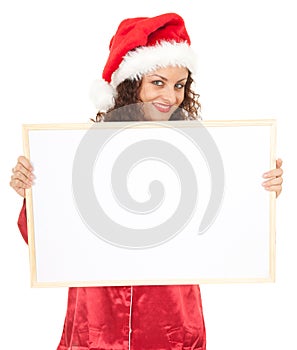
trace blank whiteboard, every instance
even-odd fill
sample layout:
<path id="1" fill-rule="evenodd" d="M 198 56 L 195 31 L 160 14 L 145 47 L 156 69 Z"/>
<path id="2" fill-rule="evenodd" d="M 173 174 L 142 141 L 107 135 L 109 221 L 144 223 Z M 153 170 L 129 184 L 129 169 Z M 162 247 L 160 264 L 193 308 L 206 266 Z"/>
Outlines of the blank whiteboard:
<path id="1" fill-rule="evenodd" d="M 57 124 L 23 125 L 25 156 L 31 160 L 36 178 L 34 186 L 27 193 L 27 212 L 31 277 L 31 285 L 35 287 L 64 286 L 148 285 L 251 282 L 273 282 L 275 278 L 275 194 L 264 190 L 262 186 L 264 172 L 275 167 L 275 144 L 276 120 L 228 120 L 219 121 L 117 122 L 110 122 L 91 124 Z"/>

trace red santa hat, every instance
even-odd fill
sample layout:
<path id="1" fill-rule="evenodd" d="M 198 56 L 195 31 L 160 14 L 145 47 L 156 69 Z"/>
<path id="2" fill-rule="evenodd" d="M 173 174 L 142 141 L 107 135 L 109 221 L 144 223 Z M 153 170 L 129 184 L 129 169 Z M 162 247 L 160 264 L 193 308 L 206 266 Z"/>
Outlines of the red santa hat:
<path id="1" fill-rule="evenodd" d="M 195 73 L 196 56 L 190 46 L 191 42 L 185 26 L 184 20 L 178 15 L 174 13 L 168 13 L 154 17 L 142 17 L 125 19 L 120 24 L 115 34 L 111 39 L 109 47 L 110 52 L 102 74 L 102 79 L 94 82 L 91 88 L 91 97 L 96 107 L 101 111 L 106 111 L 114 106 L 114 99 L 116 95 L 116 87 L 122 82 L 127 79 L 140 79 L 143 75 L 156 69 L 171 66 L 187 67 L 192 73 Z"/>

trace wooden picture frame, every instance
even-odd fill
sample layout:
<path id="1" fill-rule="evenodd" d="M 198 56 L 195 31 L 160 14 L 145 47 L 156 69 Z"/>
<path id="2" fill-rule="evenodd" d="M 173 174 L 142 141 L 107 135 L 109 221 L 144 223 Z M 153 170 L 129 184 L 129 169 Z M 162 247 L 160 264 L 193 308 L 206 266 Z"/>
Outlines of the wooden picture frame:
<path id="1" fill-rule="evenodd" d="M 85 124 L 45 124 L 23 125 L 24 155 L 31 160 L 36 178 L 34 186 L 26 192 L 27 217 L 31 276 L 31 286 L 36 287 L 132 285 L 192 284 L 201 283 L 271 282 L 275 281 L 275 193 L 265 191 L 261 185 L 263 171 L 275 168 L 276 132 L 276 120 L 173 121 L 159 123 L 151 122 L 128 122 Z M 159 176 L 170 199 L 164 197 L 155 209 L 158 215 L 147 210 L 145 215 L 131 210 L 126 216 L 122 215 L 125 205 L 114 210 L 117 200 L 107 184 L 102 190 L 100 184 L 110 177 L 103 172 L 112 169 L 113 163 L 126 147 L 139 145 L 142 140 L 164 142 L 184 154 L 194 172 L 197 182 L 197 200 L 190 216 L 174 235 L 164 236 L 162 241 L 146 241 L 141 238 L 135 244 L 136 236 L 132 236 L 130 246 L 118 231 L 109 242 L 108 235 L 97 232 L 97 223 L 89 224 L 94 219 L 93 206 L 84 211 L 77 202 L 88 201 L 88 193 L 85 199 L 79 189 L 86 187 L 94 189 L 95 196 L 107 213 L 114 216 L 112 220 L 121 220 L 120 225 L 132 225 L 134 230 L 142 230 L 144 226 L 148 229 L 151 221 L 163 226 L 164 215 L 170 217 L 176 208 L 186 209 L 187 205 L 178 207 L 178 194 L 182 194 L 184 183 L 178 179 L 178 174 L 166 160 L 160 163 L 149 146 L 145 164 L 137 171 L 137 164 L 122 177 L 133 176 L 128 187 L 136 197 L 140 194 L 139 202 L 146 203 L 148 187 L 155 175 Z M 212 197 L 216 208 L 203 229 L 201 227 Z M 93 140 L 98 139 L 101 143 L 92 155 L 93 143 L 83 141 L 90 139 L 90 135 L 97 135 Z M 92 158 L 89 163 L 84 163 L 88 157 Z M 178 224 L 181 216 L 175 215 Z M 78 151 L 86 152 L 84 157 Z M 122 171 L 122 164 L 116 172 Z M 176 190 L 180 181 L 181 188 Z"/>

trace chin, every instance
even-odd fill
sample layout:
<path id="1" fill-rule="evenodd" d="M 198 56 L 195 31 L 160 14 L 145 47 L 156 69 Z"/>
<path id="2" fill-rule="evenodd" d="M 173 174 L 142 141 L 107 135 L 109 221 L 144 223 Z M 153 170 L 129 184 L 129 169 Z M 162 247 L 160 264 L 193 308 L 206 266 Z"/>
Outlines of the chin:
<path id="1" fill-rule="evenodd" d="M 145 115 L 144 118 L 146 121 L 168 121 L 170 118 L 172 114 L 171 112 L 169 115 L 167 115 L 163 113 L 159 113 L 158 115 L 153 114 L 155 115 L 149 114 L 151 115 Z"/>

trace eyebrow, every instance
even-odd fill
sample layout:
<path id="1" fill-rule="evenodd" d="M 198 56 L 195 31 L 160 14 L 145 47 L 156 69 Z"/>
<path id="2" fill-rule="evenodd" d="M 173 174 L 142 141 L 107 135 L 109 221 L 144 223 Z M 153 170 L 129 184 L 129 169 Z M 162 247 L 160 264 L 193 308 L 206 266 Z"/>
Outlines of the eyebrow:
<path id="1" fill-rule="evenodd" d="M 155 77 L 153 76 L 158 77 L 166 81 L 168 81 L 168 79 L 167 78 L 157 74 L 151 74 L 147 76 L 151 77 Z M 180 82 L 187 79 L 187 77 L 186 77 L 184 78 L 183 78 L 177 81 L 178 82 Z"/>

